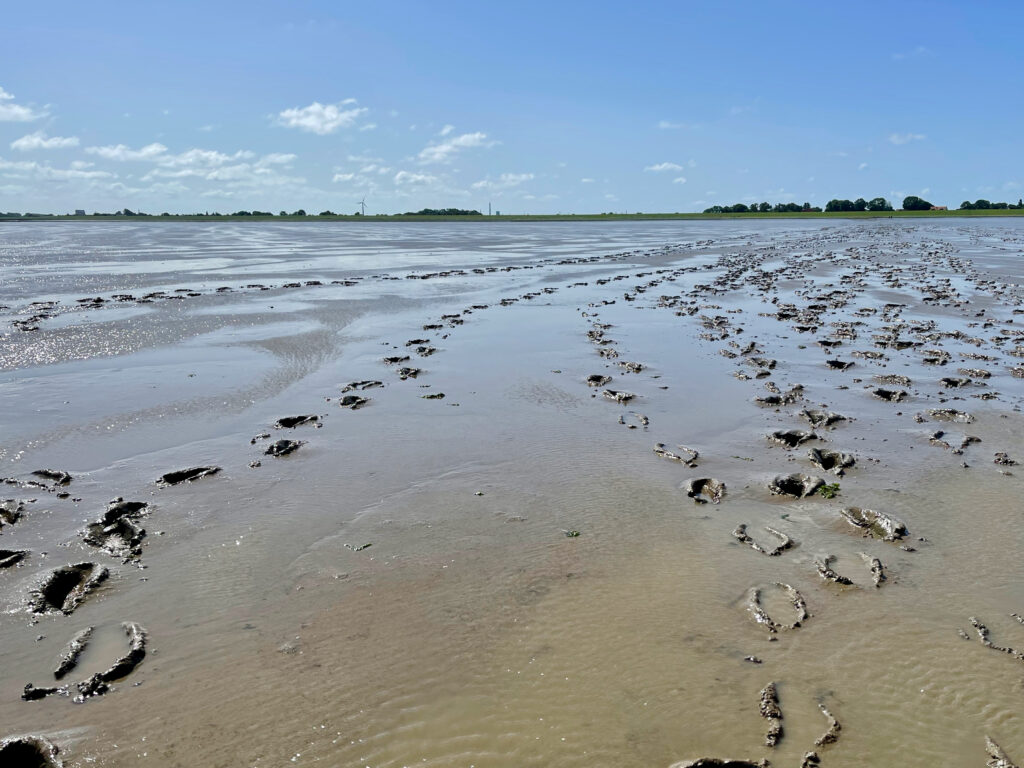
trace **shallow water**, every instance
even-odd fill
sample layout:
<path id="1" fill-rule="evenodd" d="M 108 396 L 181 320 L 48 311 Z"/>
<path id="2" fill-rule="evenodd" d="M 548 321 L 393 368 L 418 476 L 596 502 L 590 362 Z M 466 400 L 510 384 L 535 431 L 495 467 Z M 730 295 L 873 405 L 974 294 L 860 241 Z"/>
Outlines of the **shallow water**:
<path id="1" fill-rule="evenodd" d="M 986 623 L 996 644 L 1024 648 L 1021 581 L 1020 472 L 992 463 L 996 451 L 1024 461 L 1020 408 L 1024 381 L 1011 375 L 1024 227 L 1017 221 L 701 222 L 486 225 L 30 224 L 0 231 L 2 475 L 23 480 L 44 465 L 72 472 L 71 499 L 12 485 L 4 496 L 39 499 L 0 533 L 0 547 L 31 550 L 22 567 L 0 572 L 0 717 L 5 733 L 44 733 L 60 745 L 70 765 L 193 765 L 198 755 L 208 765 L 665 766 L 704 755 L 797 764 L 826 728 L 821 702 L 843 723 L 838 742 L 818 749 L 828 766 L 981 764 L 986 733 L 1019 760 L 1024 751 L 1021 661 L 978 643 L 969 616 Z M 23 684 L 51 685 L 55 658 L 72 634 L 88 624 L 98 628 L 75 682 L 116 655 L 124 620 L 140 621 L 151 633 L 147 660 L 109 694 L 77 705 L 63 696 L 20 702 Z M 151 502 L 141 570 L 82 544 L 78 533 L 114 495 Z M 47 568 L 91 559 L 111 567 L 112 579 L 69 616 L 30 617 L 25 594 Z M 848 504 L 883 510 L 907 522 L 913 552 L 860 536 L 837 512 Z M 746 610 L 750 587 L 765 587 L 763 607 L 781 622 L 790 615 L 775 582 L 798 588 L 812 616 L 774 639 Z M 796 411 L 823 405 L 852 419 L 791 452 L 764 439 L 770 430 L 806 427 Z M 837 499 L 785 500 L 767 492 L 773 475 L 800 471 L 841 484 Z M 777 681 L 786 732 L 778 748 L 766 748 L 757 692 Z M 817 471 L 805 457 L 813 445 L 854 453 L 858 463 L 840 479 Z M 729 486 L 721 505 L 696 505 L 681 488 L 690 477 L 718 477 Z M 795 539 L 795 548 L 768 558 L 732 538 L 739 522 L 757 542 L 773 546 L 766 524 Z M 221 473 L 187 485 L 159 489 L 152 481 L 167 471 L 200 464 L 220 465 Z M 768 316 L 785 304 L 819 305 L 814 333 Z M 769 379 L 783 391 L 802 383 L 804 399 L 775 409 L 754 405 Z M 900 404 L 873 399 L 874 374 L 910 376 Z M 336 407 L 344 383 L 380 379 L 358 411 Z M 308 442 L 286 459 L 264 456 L 263 431 Z M 993 377 L 957 390 L 939 385 L 960 367 L 986 368 Z M 928 442 L 936 429 L 982 438 L 959 454 Z M 695 469 L 655 456 L 655 442 L 699 450 Z M 637 395 L 623 407 L 584 383 L 592 372 L 614 377 L 608 387 Z M 43 300 L 60 300 L 31 332 L 9 326 Z M 854 587 L 823 583 L 813 563 L 828 554 Z M 272 429 L 277 417 L 319 413 L 324 428 Z M 858 337 L 828 351 L 815 343 L 851 320 Z M 736 379 L 757 355 L 778 361 L 769 378 Z M 407 354 L 421 375 L 402 381 L 381 357 Z M 971 424 L 937 422 L 926 413 L 942 406 L 972 412 Z M 920 347 L 879 348 L 872 337 L 900 322 L 899 337 Z M 875 589 L 860 552 L 881 558 L 889 579 Z M 925 365 L 922 349 L 949 351 L 947 365 Z M 418 337 L 439 351 L 422 358 L 405 342 Z M 603 347 L 587 338 L 595 323 L 607 324 Z M 855 361 L 846 371 L 826 368 L 825 359 Z M 883 352 L 884 361 L 851 356 L 866 349 Z M 619 361 L 643 362 L 641 373 L 624 372 Z"/>

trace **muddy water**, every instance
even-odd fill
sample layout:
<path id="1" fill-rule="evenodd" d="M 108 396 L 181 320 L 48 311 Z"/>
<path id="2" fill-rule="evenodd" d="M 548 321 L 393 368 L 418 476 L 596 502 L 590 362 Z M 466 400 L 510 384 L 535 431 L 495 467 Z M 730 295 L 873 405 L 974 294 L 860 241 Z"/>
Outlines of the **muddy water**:
<path id="1" fill-rule="evenodd" d="M 814 748 L 825 765 L 981 765 L 987 734 L 1019 761 L 1024 751 L 1022 661 L 980 643 L 970 616 L 989 627 L 994 645 L 1024 649 L 1022 558 L 1020 468 L 992 462 L 996 452 L 1024 461 L 1015 325 L 1024 226 L 1007 222 L 735 223 L 473 227 L 49 227 L 18 228 L 5 238 L 0 382 L 3 476 L 26 482 L 32 470 L 52 466 L 74 474 L 67 500 L 45 489 L 7 485 L 3 497 L 31 498 L 20 520 L 0 530 L 0 548 L 29 550 L 21 567 L 0 571 L 0 734 L 41 733 L 59 745 L 68 765 L 357 766 L 664 766 L 709 755 L 796 765 Z M 78 704 L 61 695 L 23 703 L 24 684 L 52 685 L 57 655 L 79 628 L 97 627 L 71 686 L 124 653 L 123 621 L 139 621 L 151 638 L 145 661 L 104 695 Z M 29 589 L 49 568 L 89 560 L 109 566 L 112 577 L 70 615 L 33 617 L 24 607 Z M 126 564 L 83 543 L 79 532 L 116 496 L 149 502 L 141 561 Z M 847 505 L 883 511 L 905 522 L 910 534 L 895 542 L 865 538 L 838 514 Z M 849 417 L 792 451 L 764 439 L 774 429 L 809 428 L 798 411 L 822 407 Z M 792 471 L 840 484 L 835 498 L 786 499 L 769 494 L 768 481 Z M 811 615 L 797 627 L 770 632 L 748 610 L 752 587 L 773 620 L 791 625 L 794 609 L 777 582 L 799 590 Z M 763 746 L 768 724 L 758 713 L 759 690 L 777 682 L 785 735 L 775 749 Z M 841 477 L 816 469 L 805 457 L 811 446 L 852 453 L 858 462 Z M 223 467 L 217 475 L 167 489 L 152 482 L 168 470 L 206 464 Z M 702 476 L 728 485 L 721 504 L 695 505 L 682 486 Z M 778 557 L 761 555 L 732 535 L 740 523 L 767 550 L 778 544 L 767 525 L 796 542 Z M 358 411 L 337 407 L 345 383 L 380 379 Z M 264 456 L 264 432 L 306 442 L 286 459 Z M 699 451 L 694 468 L 655 455 L 657 443 Z M 323 428 L 272 429 L 277 417 L 318 414 Z M 828 726 L 821 704 L 843 725 L 835 744 L 813 746 Z M 828 556 L 848 587 L 823 581 L 814 563 Z M 876 589 L 861 553 L 881 559 L 887 579 Z M 970 424 L 936 420 L 939 407 L 971 413 Z M 770 384 L 793 402 L 758 406 Z M 907 392 L 901 403 L 871 396 L 878 386 Z M 602 395 L 607 388 L 636 395 L 623 406 Z M 605 388 L 585 384 L 594 372 L 613 377 Z M 908 376 L 910 384 L 878 383 L 874 375 Z M 423 369 L 416 378 L 399 379 L 401 365 Z M 942 377 L 973 379 L 953 389 Z M 965 434 L 982 439 L 957 452 Z"/>

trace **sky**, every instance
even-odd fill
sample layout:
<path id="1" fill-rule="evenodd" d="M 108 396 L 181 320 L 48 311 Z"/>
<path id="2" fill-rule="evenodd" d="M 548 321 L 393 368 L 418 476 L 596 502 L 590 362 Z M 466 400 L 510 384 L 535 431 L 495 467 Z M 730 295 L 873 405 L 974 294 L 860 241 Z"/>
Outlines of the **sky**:
<path id="1" fill-rule="evenodd" d="M 355 213 L 363 199 L 369 215 L 445 206 L 507 213 L 686 212 L 734 202 L 809 202 L 820 205 L 833 198 L 920 196 L 951 208 L 978 198 L 1014 202 L 1024 194 L 1024 70 L 1020 56 L 1024 2 L 730 2 L 444 2 L 125 2 L 7 4 L 0 24 L 0 211 L 37 212 L 140 210 L 150 213 L 247 210 Z"/>

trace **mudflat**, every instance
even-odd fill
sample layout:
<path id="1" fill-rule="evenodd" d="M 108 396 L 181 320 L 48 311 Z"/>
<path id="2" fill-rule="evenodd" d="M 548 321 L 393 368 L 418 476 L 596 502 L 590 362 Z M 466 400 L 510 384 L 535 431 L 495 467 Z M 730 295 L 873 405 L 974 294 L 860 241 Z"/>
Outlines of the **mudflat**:
<path id="1" fill-rule="evenodd" d="M 0 741 L 0 757 L 14 765 L 119 766 L 527 766 L 984 765 L 1011 767 L 1024 759 L 1021 486 L 1024 457 L 1024 220 L 933 220 L 424 224 L 36 223 L 0 231 Z"/>

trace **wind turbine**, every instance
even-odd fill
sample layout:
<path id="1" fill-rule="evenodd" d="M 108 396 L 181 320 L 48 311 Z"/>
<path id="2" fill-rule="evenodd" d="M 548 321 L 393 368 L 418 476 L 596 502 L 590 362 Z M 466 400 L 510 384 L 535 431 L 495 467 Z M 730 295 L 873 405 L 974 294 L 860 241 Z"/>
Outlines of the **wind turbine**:
<path id="1" fill-rule="evenodd" d="M 358 203 L 361 207 L 361 215 L 365 216 L 366 207 L 365 206 L 365 195 L 359 203 Z"/>

